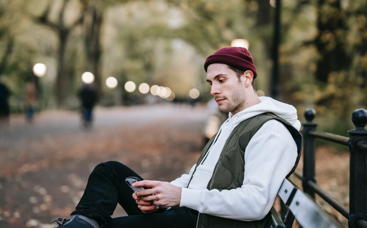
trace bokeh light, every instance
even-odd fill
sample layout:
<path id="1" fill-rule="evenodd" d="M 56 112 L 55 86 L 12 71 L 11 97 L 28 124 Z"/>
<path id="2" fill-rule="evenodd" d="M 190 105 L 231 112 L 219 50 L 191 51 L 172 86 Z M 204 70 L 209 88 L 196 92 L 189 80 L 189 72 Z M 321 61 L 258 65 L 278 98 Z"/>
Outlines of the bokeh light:
<path id="1" fill-rule="evenodd" d="M 200 93 L 198 89 L 194 88 L 190 90 L 189 93 L 190 98 L 195 99 L 197 99 L 200 95 Z"/>
<path id="2" fill-rule="evenodd" d="M 82 80 L 84 83 L 89 84 L 93 83 L 95 78 L 93 74 L 90 72 L 84 72 L 82 75 Z"/>
<path id="3" fill-rule="evenodd" d="M 170 96 L 166 98 L 168 101 L 173 101 L 175 98 L 175 93 L 173 92 L 171 92 Z"/>
<path id="4" fill-rule="evenodd" d="M 172 91 L 169 87 L 165 87 L 166 89 L 166 93 L 164 98 L 167 98 L 171 95 Z"/>
<path id="5" fill-rule="evenodd" d="M 276 0 L 269 0 L 269 4 L 273 7 L 276 8 Z"/>
<path id="6" fill-rule="evenodd" d="M 258 96 L 265 96 L 265 92 L 261 90 L 257 90 L 256 92 Z"/>
<path id="7" fill-rule="evenodd" d="M 159 86 L 155 85 L 151 86 L 151 87 L 150 91 L 152 95 L 157 96 L 157 91 L 159 88 Z"/>
<path id="8" fill-rule="evenodd" d="M 41 63 L 38 63 L 34 65 L 33 68 L 33 72 L 36 76 L 41 77 L 45 75 L 46 71 L 46 69 L 47 69 L 45 64 Z"/>
<path id="9" fill-rule="evenodd" d="M 156 95 L 159 96 L 160 95 L 161 87 L 159 85 L 158 88 L 156 90 Z"/>
<path id="10" fill-rule="evenodd" d="M 162 98 L 165 98 L 167 91 L 168 90 L 164 87 L 163 86 L 159 87 L 159 90 L 157 90 L 158 95 Z"/>
<path id="11" fill-rule="evenodd" d="M 126 91 L 132 93 L 130 92 L 134 92 L 136 88 L 136 84 L 134 82 L 130 81 L 129 81 L 127 82 L 126 82 L 124 87 Z"/>
<path id="12" fill-rule="evenodd" d="M 234 47 L 243 47 L 247 49 L 249 48 L 249 42 L 245 39 L 235 39 L 231 42 L 231 46 Z"/>
<path id="13" fill-rule="evenodd" d="M 112 89 L 117 87 L 118 83 L 117 79 L 114 77 L 109 77 L 106 79 L 106 83 L 107 87 Z"/>
<path id="14" fill-rule="evenodd" d="M 149 92 L 150 88 L 148 84 L 146 83 L 141 83 L 139 86 L 139 91 L 143 94 L 147 94 Z"/>

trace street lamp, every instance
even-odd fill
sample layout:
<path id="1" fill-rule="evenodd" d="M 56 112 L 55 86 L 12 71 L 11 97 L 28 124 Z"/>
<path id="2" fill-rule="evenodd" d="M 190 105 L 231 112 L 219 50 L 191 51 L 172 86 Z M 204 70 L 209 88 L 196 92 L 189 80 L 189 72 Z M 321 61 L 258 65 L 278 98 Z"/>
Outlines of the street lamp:
<path id="1" fill-rule="evenodd" d="M 125 83 L 125 87 L 124 85 L 126 91 L 131 93 L 135 91 L 136 87 L 136 84 L 134 82 L 130 81 L 129 81 Z"/>
<path id="2" fill-rule="evenodd" d="M 149 92 L 150 88 L 148 84 L 146 83 L 141 83 L 139 86 L 139 91 L 143 94 L 147 94 Z"/>
<path id="3" fill-rule="evenodd" d="M 247 49 L 249 48 L 249 42 L 245 39 L 235 39 L 231 42 L 231 46 L 234 47 L 243 47 Z"/>
<path id="4" fill-rule="evenodd" d="M 190 98 L 195 99 L 197 99 L 200 95 L 200 93 L 198 89 L 194 88 L 190 90 L 189 93 Z"/>
<path id="5" fill-rule="evenodd" d="M 170 97 L 169 95 L 166 99 L 169 101 L 173 101 L 175 98 L 175 93 L 171 91 Z"/>
<path id="6" fill-rule="evenodd" d="M 106 81 L 106 84 L 108 88 L 112 89 L 117 87 L 118 83 L 117 79 L 114 77 L 108 77 Z"/>
<path id="7" fill-rule="evenodd" d="M 169 87 L 165 87 L 166 89 L 166 93 L 164 97 L 164 98 L 168 99 L 167 98 L 171 96 L 172 92 L 172 91 Z"/>
<path id="8" fill-rule="evenodd" d="M 43 77 L 45 75 L 46 71 L 46 69 L 47 69 L 45 64 L 41 63 L 38 63 L 34 65 L 33 68 L 33 72 L 36 76 L 41 77 Z"/>
<path id="9" fill-rule="evenodd" d="M 151 85 L 150 91 L 152 95 L 157 96 L 157 91 L 159 87 L 158 85 L 153 85 L 152 87 Z"/>
<path id="10" fill-rule="evenodd" d="M 162 97 L 160 98 L 165 98 L 167 91 L 166 87 L 161 86 L 159 90 L 157 90 L 158 96 Z"/>
<path id="11" fill-rule="evenodd" d="M 90 72 L 84 72 L 82 75 L 82 80 L 84 83 L 89 84 L 93 83 L 95 78 L 93 74 Z"/>

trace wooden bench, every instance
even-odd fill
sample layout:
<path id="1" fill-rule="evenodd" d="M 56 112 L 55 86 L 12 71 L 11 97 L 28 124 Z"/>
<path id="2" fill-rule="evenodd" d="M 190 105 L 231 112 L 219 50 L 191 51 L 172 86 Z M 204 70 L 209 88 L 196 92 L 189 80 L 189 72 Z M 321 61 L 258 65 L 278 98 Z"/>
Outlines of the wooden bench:
<path id="1" fill-rule="evenodd" d="M 284 180 L 278 193 L 282 203 L 281 216 L 273 207 L 271 211 L 272 219 L 272 228 L 291 228 L 296 219 L 302 228 L 321 228 L 344 227 L 330 215 L 316 204 L 315 199 L 315 193 L 323 199 L 344 216 L 348 221 L 348 228 L 367 228 L 367 131 L 365 127 L 367 124 L 367 111 L 363 109 L 358 109 L 353 112 L 352 120 L 357 129 L 348 131 L 350 138 L 329 133 L 316 131 L 317 124 L 312 122 L 315 116 L 315 111 L 309 108 L 305 113 L 305 117 L 308 122 L 303 124 L 303 176 L 295 172 L 294 176 L 302 181 L 303 192 L 288 179 Z M 350 168 L 349 201 L 350 208 L 346 208 L 317 186 L 315 178 L 315 138 L 321 139 L 348 146 L 350 153 Z"/>
<path id="2" fill-rule="evenodd" d="M 337 228 L 342 227 L 336 220 L 329 215 L 322 209 L 308 196 L 304 193 L 295 185 L 289 180 L 285 179 L 278 193 L 279 196 L 283 203 L 288 207 L 288 211 L 283 220 L 273 206 L 271 213 L 272 217 L 272 228 L 287 228 L 292 227 L 295 218 L 301 226 L 307 228 Z"/>

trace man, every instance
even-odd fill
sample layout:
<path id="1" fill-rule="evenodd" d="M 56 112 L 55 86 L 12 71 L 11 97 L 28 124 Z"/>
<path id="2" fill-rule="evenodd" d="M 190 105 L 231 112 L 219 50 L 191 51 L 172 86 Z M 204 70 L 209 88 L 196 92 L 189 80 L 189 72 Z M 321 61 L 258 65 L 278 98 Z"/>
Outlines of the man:
<path id="1" fill-rule="evenodd" d="M 257 75 L 251 54 L 245 48 L 233 47 L 228 47 L 219 50 L 207 58 L 204 66 L 207 73 L 207 80 L 211 87 L 211 92 L 219 106 L 220 111 L 229 113 L 229 117 L 222 125 L 219 131 L 207 144 L 196 165 L 191 168 L 190 172 L 171 182 L 152 181 L 146 180 L 136 182 L 132 187 L 143 187 L 147 189 L 131 195 L 132 191 L 124 182 L 125 178 L 129 176 L 139 176 L 127 167 L 117 162 L 109 162 L 98 165 L 91 174 L 84 194 L 76 209 L 68 220 L 57 219 L 63 228 L 80 227 L 122 227 L 207 227 L 211 228 L 244 227 L 270 227 L 270 217 L 269 213 L 283 179 L 293 171 L 299 158 L 301 137 L 299 133 L 300 123 L 297 119 L 296 109 L 292 106 L 265 97 L 260 98 L 256 95 L 253 82 Z M 118 202 L 124 208 L 129 216 L 111 219 L 112 214 Z M 157 209 L 156 205 L 170 207 L 170 209 Z"/>
<path id="2" fill-rule="evenodd" d="M 31 75 L 27 80 L 25 87 L 25 93 L 26 113 L 26 119 L 28 123 L 32 123 L 33 121 L 34 114 L 35 110 L 34 109 L 38 98 L 38 94 L 37 89 L 36 80 L 35 76 Z"/>
<path id="3" fill-rule="evenodd" d="M 5 81 L 5 79 L 4 77 L 0 77 L 0 127 L 3 123 L 6 125 L 7 125 L 9 121 L 10 109 L 8 100 L 10 95 L 10 92 L 4 81 Z"/>
<path id="4" fill-rule="evenodd" d="M 88 127 L 91 126 L 93 119 L 93 109 L 97 101 L 97 92 L 93 86 L 89 84 L 83 84 L 82 88 L 78 91 L 78 95 L 81 101 L 81 110 L 83 123 L 84 127 Z"/>

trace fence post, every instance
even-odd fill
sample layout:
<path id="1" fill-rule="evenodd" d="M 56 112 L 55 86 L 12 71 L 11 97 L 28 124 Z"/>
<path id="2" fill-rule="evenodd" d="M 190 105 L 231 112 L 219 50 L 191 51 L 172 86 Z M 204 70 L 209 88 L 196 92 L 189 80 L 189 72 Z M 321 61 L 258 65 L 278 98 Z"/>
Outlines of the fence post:
<path id="1" fill-rule="evenodd" d="M 362 219 L 367 220 L 366 211 L 367 213 L 367 175 L 366 170 L 367 148 L 367 130 L 364 129 L 367 123 L 367 111 L 363 109 L 358 109 L 353 112 L 352 116 L 352 120 L 356 128 L 357 129 L 348 131 L 350 138 L 349 142 L 350 158 L 350 173 L 349 196 L 350 206 L 349 219 L 348 223 L 350 228 L 355 228 L 358 219 Z"/>
<path id="2" fill-rule="evenodd" d="M 304 114 L 305 118 L 306 118 L 307 122 L 303 124 L 303 133 L 302 131 L 303 139 L 303 177 L 302 184 L 304 192 L 314 199 L 315 199 L 315 195 L 314 191 L 307 185 L 308 180 L 316 183 L 315 176 L 315 138 L 307 134 L 311 131 L 316 131 L 317 124 L 313 123 L 312 122 L 315 116 L 315 110 L 311 109 L 307 109 Z"/>

